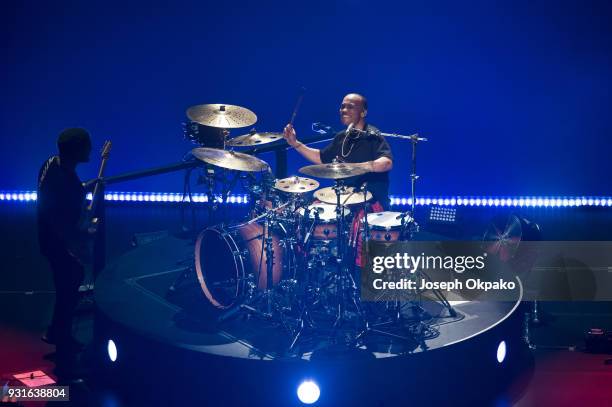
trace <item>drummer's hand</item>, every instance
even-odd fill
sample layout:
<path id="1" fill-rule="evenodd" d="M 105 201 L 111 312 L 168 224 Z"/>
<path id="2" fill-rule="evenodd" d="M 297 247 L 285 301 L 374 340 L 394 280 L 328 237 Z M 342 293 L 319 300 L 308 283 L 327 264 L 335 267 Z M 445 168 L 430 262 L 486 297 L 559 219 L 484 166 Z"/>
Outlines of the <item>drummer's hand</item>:
<path id="1" fill-rule="evenodd" d="M 293 147 L 297 144 L 297 141 L 295 129 L 293 128 L 292 124 L 288 124 L 284 129 L 283 135 L 288 144 Z"/>

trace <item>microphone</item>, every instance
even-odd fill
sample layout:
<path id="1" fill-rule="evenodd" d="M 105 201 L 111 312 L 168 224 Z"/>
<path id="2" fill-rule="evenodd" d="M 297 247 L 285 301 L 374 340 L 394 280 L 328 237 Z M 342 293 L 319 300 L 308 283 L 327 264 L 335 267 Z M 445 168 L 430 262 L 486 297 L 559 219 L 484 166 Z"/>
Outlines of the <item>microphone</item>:
<path id="1" fill-rule="evenodd" d="M 364 130 L 354 129 L 351 131 L 358 132 L 361 136 L 361 134 L 365 134 L 366 136 L 370 136 L 383 137 L 383 133 L 380 132 L 380 130 Z"/>
<path id="2" fill-rule="evenodd" d="M 332 127 L 320 122 L 313 122 L 311 126 L 312 130 L 317 133 L 322 134 L 332 133 L 334 132 L 332 128 Z"/>

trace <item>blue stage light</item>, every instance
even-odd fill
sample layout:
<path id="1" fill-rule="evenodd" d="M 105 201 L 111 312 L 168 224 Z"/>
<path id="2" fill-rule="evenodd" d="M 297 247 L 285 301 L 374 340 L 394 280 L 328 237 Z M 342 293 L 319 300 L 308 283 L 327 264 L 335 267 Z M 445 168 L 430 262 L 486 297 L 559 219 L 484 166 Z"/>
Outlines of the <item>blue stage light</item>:
<path id="1" fill-rule="evenodd" d="M 107 352 L 109 359 L 114 363 L 117 359 L 118 354 L 117 349 L 115 342 L 111 339 L 108 340 L 107 348 Z"/>
<path id="2" fill-rule="evenodd" d="M 314 381 L 310 380 L 305 380 L 298 386 L 297 390 L 297 394 L 298 398 L 302 403 L 307 404 L 312 404 L 318 401 L 320 394 L 320 389 L 318 385 Z"/>
<path id="3" fill-rule="evenodd" d="M 507 346 L 505 341 L 501 341 L 498 345 L 496 355 L 498 363 L 501 364 L 505 359 L 507 352 Z"/>
<path id="4" fill-rule="evenodd" d="M 459 197 L 417 197 L 414 205 L 427 206 L 433 205 L 456 206 L 523 207 L 541 207 L 545 208 L 556 207 L 570 207 L 591 206 L 612 207 L 612 197 L 608 196 L 596 197 L 592 196 L 564 197 L 507 197 L 503 198 L 497 197 Z M 204 194 L 192 194 L 191 199 L 181 193 L 153 192 L 131 192 L 107 191 L 104 196 L 106 201 L 151 202 L 208 202 L 208 196 Z M 37 191 L 0 191 L 0 201 L 32 202 L 37 200 Z M 412 204 L 412 198 L 405 196 L 390 196 L 391 205 L 405 206 Z M 225 202 L 232 204 L 248 204 L 249 200 L 248 195 L 230 195 Z M 91 193 L 87 193 L 86 199 L 91 200 Z M 222 197 L 215 196 L 216 200 L 220 202 Z"/>

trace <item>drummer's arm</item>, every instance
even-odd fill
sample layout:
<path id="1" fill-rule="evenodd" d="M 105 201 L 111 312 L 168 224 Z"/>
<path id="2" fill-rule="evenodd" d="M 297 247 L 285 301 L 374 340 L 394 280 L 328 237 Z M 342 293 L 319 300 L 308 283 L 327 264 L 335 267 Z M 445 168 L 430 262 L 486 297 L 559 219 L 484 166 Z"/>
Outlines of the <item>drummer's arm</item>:
<path id="1" fill-rule="evenodd" d="M 391 170 L 393 166 L 393 161 L 388 157 L 383 156 L 375 160 L 362 163 L 363 167 L 367 169 L 370 172 L 387 172 Z"/>
<path id="2" fill-rule="evenodd" d="M 297 151 L 305 158 L 311 162 L 315 164 L 322 164 L 320 154 L 320 150 L 309 147 L 302 143 L 298 141 L 292 146 Z"/>
<path id="3" fill-rule="evenodd" d="M 298 141 L 296 137 L 296 133 L 291 124 L 288 124 L 284 130 L 284 137 L 288 144 L 297 151 L 305 158 L 311 162 L 315 164 L 322 164 L 320 150 L 309 147 L 302 143 Z"/>

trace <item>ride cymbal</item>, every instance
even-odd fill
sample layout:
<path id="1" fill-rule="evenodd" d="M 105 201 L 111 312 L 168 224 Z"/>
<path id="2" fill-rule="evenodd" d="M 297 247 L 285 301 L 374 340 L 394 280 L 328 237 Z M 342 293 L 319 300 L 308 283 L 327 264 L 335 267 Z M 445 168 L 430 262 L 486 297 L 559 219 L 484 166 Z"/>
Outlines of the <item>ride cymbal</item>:
<path id="1" fill-rule="evenodd" d="M 243 107 L 233 105 L 219 104 L 204 104 L 193 106 L 187 109 L 186 115 L 189 119 L 202 125 L 219 128 L 229 129 L 230 128 L 238 128 L 251 126 L 257 122 L 257 116 L 251 111 Z"/>
<path id="2" fill-rule="evenodd" d="M 201 147 L 199 148 L 194 148 L 191 152 L 196 158 L 209 164 L 228 169 L 249 172 L 258 172 L 270 169 L 269 168 L 268 164 L 264 161 L 256 157 L 246 154 L 230 151 Z"/>
<path id="3" fill-rule="evenodd" d="M 299 169 L 299 172 L 308 175 L 320 178 L 331 179 L 341 179 L 364 174 L 370 172 L 359 164 L 355 163 L 330 163 L 328 164 L 318 164 L 306 166 Z"/>

